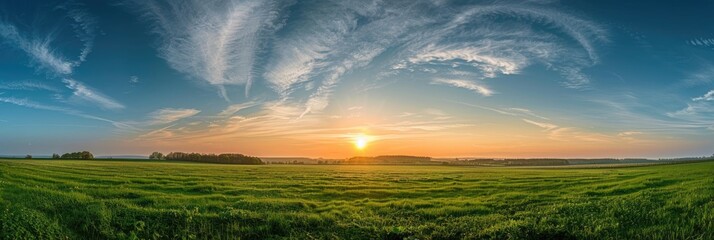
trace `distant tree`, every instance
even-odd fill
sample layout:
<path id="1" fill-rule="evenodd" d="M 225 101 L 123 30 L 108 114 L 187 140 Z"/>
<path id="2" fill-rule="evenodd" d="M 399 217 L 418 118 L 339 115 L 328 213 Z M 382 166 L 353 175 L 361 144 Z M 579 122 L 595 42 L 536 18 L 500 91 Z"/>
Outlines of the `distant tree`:
<path id="1" fill-rule="evenodd" d="M 86 159 L 84 160 L 90 159 L 94 159 L 94 157 L 92 153 L 88 151 L 81 151 L 83 152 L 79 152 L 67 153 L 63 154 L 60 158 L 65 159 Z"/>
<path id="2" fill-rule="evenodd" d="M 81 155 L 81 159 L 94 159 L 94 158 L 93 154 L 87 151 L 82 151 L 80 157 Z"/>
<path id="3" fill-rule="evenodd" d="M 28 154 L 28 155 L 25 156 L 25 159 L 32 159 L 32 156 Z"/>
<path id="4" fill-rule="evenodd" d="M 153 152 L 149 157 L 149 159 L 154 159 L 159 160 L 164 159 L 164 155 L 162 153 L 158 152 Z"/>
<path id="5" fill-rule="evenodd" d="M 60 155 L 55 153 L 52 155 L 52 159 L 59 159 L 60 157 Z"/>

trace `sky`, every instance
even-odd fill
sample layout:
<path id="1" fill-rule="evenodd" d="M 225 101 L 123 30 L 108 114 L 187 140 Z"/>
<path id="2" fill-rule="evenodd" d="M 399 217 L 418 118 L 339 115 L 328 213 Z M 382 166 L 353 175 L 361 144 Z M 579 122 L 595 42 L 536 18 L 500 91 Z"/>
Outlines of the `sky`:
<path id="1" fill-rule="evenodd" d="M 49 154 L 88 150 L 97 155 L 120 155 L 164 152 L 240 153 L 259 156 L 298 156 L 336 158 L 393 154 L 445 157 L 646 157 L 708 156 L 714 152 L 714 26 L 710 17 L 714 1 L 678 1 L 552 0 L 500 1 L 397 0 L 373 1 L 208 0 L 40 1 L 0 1 L 0 154 Z"/>

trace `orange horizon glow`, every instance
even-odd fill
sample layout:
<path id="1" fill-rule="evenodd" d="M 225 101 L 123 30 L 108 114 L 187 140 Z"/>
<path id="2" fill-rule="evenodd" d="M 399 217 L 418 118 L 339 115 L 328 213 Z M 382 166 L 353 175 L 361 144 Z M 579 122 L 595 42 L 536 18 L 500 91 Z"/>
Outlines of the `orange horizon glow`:
<path id="1" fill-rule="evenodd" d="M 623 138 L 577 132 L 548 133 L 535 129 L 530 129 L 526 127 L 514 127 L 508 130 L 496 129 L 475 129 L 471 126 L 464 126 L 451 131 L 435 132 L 417 130 L 413 131 L 388 131 L 372 127 L 369 134 L 353 132 L 354 128 L 338 128 L 321 131 L 321 133 L 307 133 L 272 137 L 229 138 L 230 142 L 221 138 L 194 139 L 188 138 L 174 140 L 175 136 L 168 136 L 170 140 L 160 140 L 152 139 L 148 141 L 124 142 L 128 148 L 138 148 L 148 152 L 159 151 L 168 153 L 174 151 L 210 153 L 239 153 L 263 157 L 305 157 L 339 159 L 356 156 L 405 155 L 441 157 L 532 158 L 548 157 L 563 158 L 589 158 L 612 157 L 616 158 L 655 157 L 666 157 L 668 153 L 676 149 L 686 149 L 686 144 L 673 140 L 661 139 L 649 140 L 645 137 L 653 138 L 657 136 L 642 136 Z M 352 131 L 352 133 L 339 133 L 342 131 Z M 110 147 L 112 151 L 118 148 Z"/>

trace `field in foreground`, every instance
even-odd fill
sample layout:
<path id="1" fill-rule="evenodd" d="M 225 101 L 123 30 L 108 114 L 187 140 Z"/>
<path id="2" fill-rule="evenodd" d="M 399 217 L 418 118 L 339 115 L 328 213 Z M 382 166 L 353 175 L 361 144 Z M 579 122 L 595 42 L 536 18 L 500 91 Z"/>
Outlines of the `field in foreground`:
<path id="1" fill-rule="evenodd" d="M 264 239 L 282 238 L 303 239 L 473 239 L 490 238 L 565 239 L 569 238 L 626 239 L 714 239 L 714 162 L 606 169 L 528 169 L 431 166 L 249 166 L 133 161 L 78 161 L 0 160 L 0 239 L 40 238 L 105 239 Z"/>

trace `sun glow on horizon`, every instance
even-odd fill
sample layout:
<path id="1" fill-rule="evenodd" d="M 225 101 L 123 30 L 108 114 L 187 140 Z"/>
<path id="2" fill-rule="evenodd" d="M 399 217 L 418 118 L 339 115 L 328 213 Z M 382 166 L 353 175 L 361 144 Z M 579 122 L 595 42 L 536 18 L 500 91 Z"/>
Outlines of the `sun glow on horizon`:
<path id="1" fill-rule="evenodd" d="M 358 150 L 362 150 L 367 147 L 368 141 L 367 137 L 363 135 L 359 135 L 355 137 L 354 142 L 355 146 Z"/>

